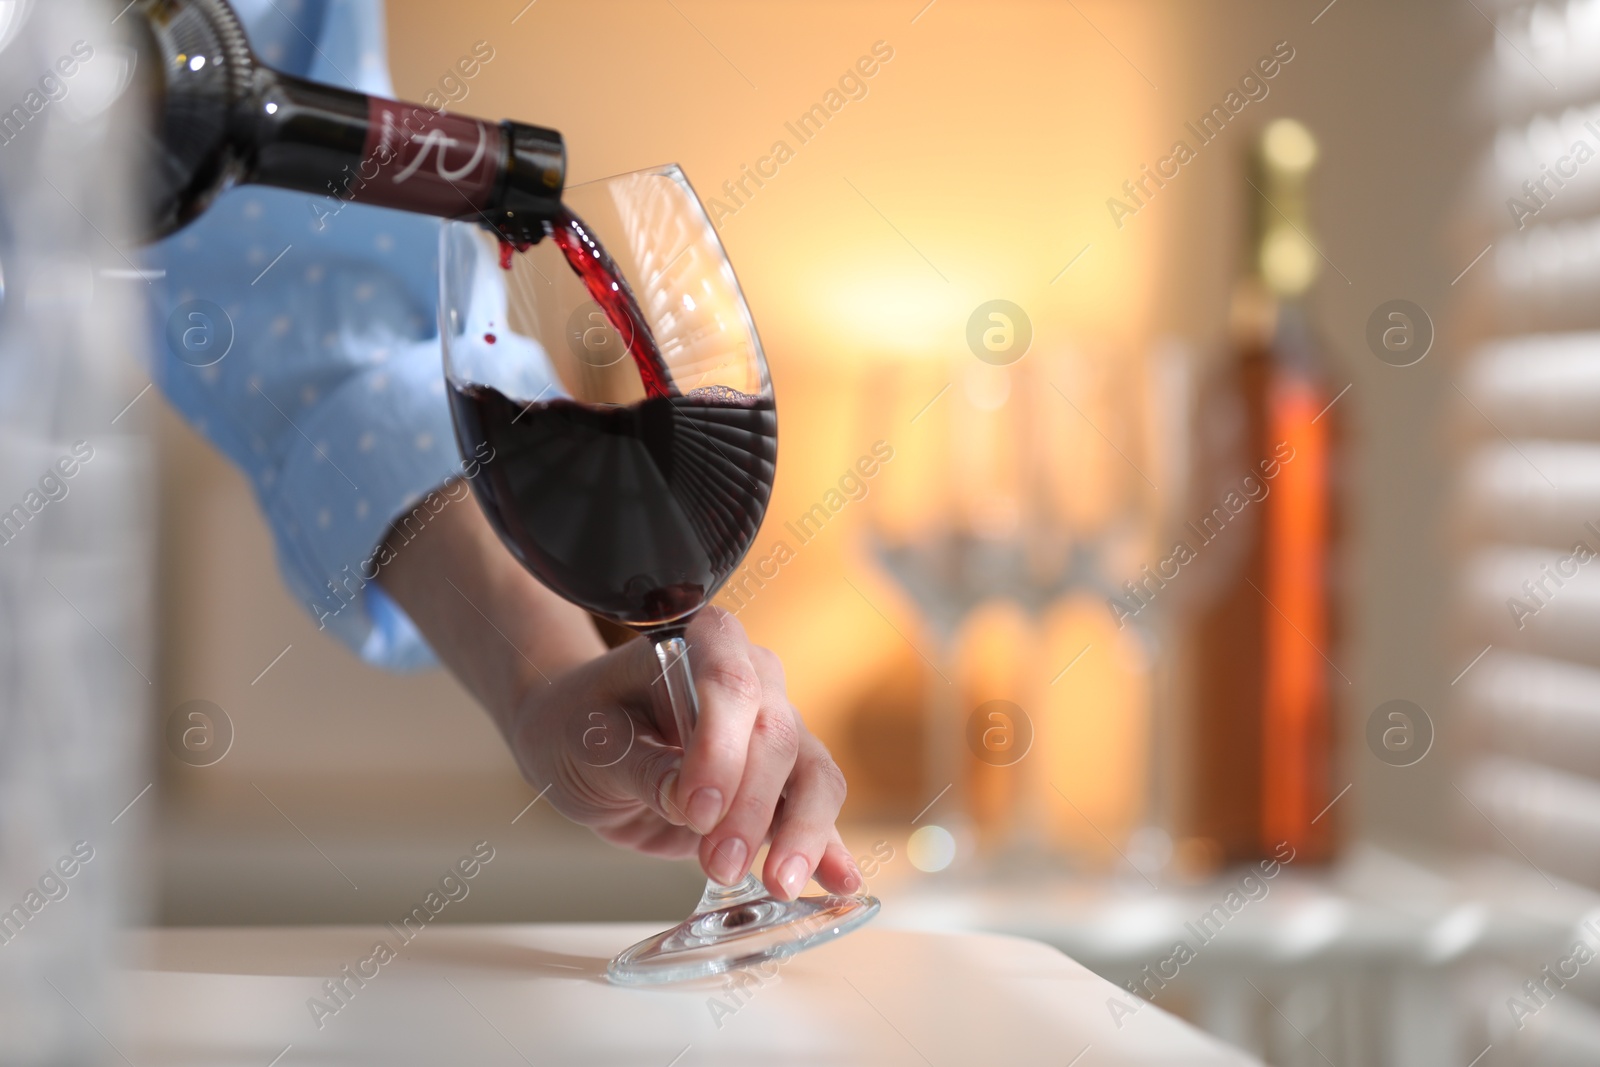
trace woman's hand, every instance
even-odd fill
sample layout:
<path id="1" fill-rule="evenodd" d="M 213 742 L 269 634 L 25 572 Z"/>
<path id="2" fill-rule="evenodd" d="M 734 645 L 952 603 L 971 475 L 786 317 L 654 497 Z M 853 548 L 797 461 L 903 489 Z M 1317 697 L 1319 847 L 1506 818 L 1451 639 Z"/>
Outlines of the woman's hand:
<path id="1" fill-rule="evenodd" d="M 788 701 L 781 664 L 774 653 L 749 641 L 737 619 L 708 607 L 690 624 L 686 636 L 701 716 L 686 751 L 681 747 L 653 646 L 638 639 L 606 652 L 586 614 L 556 596 L 526 573 L 502 547 L 472 499 L 446 507 L 414 540 L 390 544 L 393 558 L 380 573 L 381 585 L 406 610 L 442 660 L 487 708 L 506 737 L 523 774 L 562 813 L 612 843 L 665 858 L 697 854 L 707 875 L 727 885 L 742 879 L 762 843 L 771 842 L 762 877 L 772 894 L 789 900 L 814 876 L 830 892 L 853 893 L 861 887 L 861 877 L 834 827 L 846 791 L 843 775 Z"/>
<path id="2" fill-rule="evenodd" d="M 763 842 L 772 841 L 761 875 L 770 891 L 784 899 L 795 897 L 813 875 L 829 891 L 848 893 L 860 888 L 860 877 L 834 826 L 846 792 L 843 775 L 788 701 L 781 662 L 773 652 L 749 642 L 739 621 L 719 609 L 707 608 L 691 624 L 685 637 L 701 710 L 699 722 L 686 752 L 680 746 L 660 667 L 651 642 L 637 639 L 542 683 L 532 684 L 508 731 L 512 749 L 525 776 L 538 788 L 550 787 L 549 800 L 563 814 L 616 844 L 658 856 L 679 857 L 697 853 L 707 875 L 726 885 L 742 879 Z"/>

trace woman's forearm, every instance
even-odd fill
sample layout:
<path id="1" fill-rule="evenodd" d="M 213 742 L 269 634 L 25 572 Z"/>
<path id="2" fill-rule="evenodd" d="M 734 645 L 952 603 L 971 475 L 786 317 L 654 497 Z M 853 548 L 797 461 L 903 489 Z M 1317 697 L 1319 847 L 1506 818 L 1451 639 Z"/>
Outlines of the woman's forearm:
<path id="1" fill-rule="evenodd" d="M 503 546 L 472 497 L 449 504 L 418 534 L 405 541 L 393 536 L 389 539 L 390 560 L 380 569 L 379 584 L 407 613 L 441 660 L 487 709 L 504 734 L 514 712 L 530 688 L 602 653 L 606 647 L 584 612 L 557 596 L 528 574 Z"/>

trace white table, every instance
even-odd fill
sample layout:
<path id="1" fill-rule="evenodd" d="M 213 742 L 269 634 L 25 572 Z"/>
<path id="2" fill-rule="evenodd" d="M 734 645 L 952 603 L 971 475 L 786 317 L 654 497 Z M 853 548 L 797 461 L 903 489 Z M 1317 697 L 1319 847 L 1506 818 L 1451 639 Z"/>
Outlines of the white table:
<path id="1" fill-rule="evenodd" d="M 956 884 L 931 878 L 873 887 L 895 903 L 883 916 L 889 924 L 922 930 L 980 930 L 1031 938 L 1054 946 L 1116 982 L 1162 970 L 1179 940 L 1196 950 L 1176 978 L 1153 992 L 1155 1001 L 1232 1044 L 1273 1063 L 1339 1067 L 1463 1067 L 1494 1043 L 1494 1057 L 1513 1057 L 1505 1000 L 1542 967 L 1569 954 L 1573 941 L 1593 942 L 1584 922 L 1600 923 L 1600 896 L 1585 888 L 1554 880 L 1514 855 L 1438 855 L 1424 861 L 1357 843 L 1332 868 L 1282 870 L 1272 881 L 1255 880 L 1256 893 L 1209 941 L 1198 938 L 1195 925 L 1239 886 L 1239 869 L 1201 885 L 1154 887 L 1133 873 L 1120 879 L 993 877 Z M 1530 1058 L 1535 1048 L 1570 1047 L 1570 1063 L 1600 1064 L 1600 1028 L 1580 997 L 1568 995 L 1562 1012 L 1550 1012 L 1520 1037 Z"/>
<path id="2" fill-rule="evenodd" d="M 773 977 L 748 976 L 739 995 L 727 978 L 649 990 L 616 988 L 603 978 L 607 957 L 653 931 L 640 925 L 442 925 L 425 928 L 370 980 L 318 1025 L 307 1000 L 326 996 L 322 984 L 371 956 L 379 940 L 399 949 L 399 937 L 386 927 L 171 929 L 139 932 L 130 939 L 130 967 L 120 975 L 123 1015 L 119 1048 L 135 1064 L 302 1067 L 315 1064 L 542 1065 L 625 1065 L 689 1067 L 718 1064 L 1017 1065 L 1245 1067 L 1258 1062 L 1147 1004 L 1130 1016 L 1108 1006 L 1132 998 L 1062 954 L 1037 942 L 995 935 L 921 933 L 871 927 L 785 962 Z"/>

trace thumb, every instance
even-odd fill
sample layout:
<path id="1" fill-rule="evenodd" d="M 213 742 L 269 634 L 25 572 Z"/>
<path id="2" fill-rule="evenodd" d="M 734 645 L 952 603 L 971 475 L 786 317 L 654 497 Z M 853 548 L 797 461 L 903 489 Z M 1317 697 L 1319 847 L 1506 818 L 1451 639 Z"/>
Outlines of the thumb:
<path id="1" fill-rule="evenodd" d="M 666 745 L 652 737 L 640 736 L 626 756 L 612 766 L 602 769 L 600 773 L 609 776 L 611 789 L 641 803 L 669 824 L 676 826 L 686 825 L 687 818 L 676 802 L 677 784 L 683 757 L 681 749 Z"/>

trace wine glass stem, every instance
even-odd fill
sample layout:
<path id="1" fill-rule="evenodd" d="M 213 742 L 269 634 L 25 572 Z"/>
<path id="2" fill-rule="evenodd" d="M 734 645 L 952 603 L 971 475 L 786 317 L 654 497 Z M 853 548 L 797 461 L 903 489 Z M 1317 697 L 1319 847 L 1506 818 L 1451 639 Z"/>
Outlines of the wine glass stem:
<path id="1" fill-rule="evenodd" d="M 664 686 L 665 697 L 669 702 L 681 745 L 686 749 L 697 725 L 699 709 L 688 654 L 688 644 L 680 633 L 657 637 L 653 643 L 662 673 L 657 683 Z"/>
<path id="2" fill-rule="evenodd" d="M 689 660 L 687 643 L 681 634 L 658 636 L 653 643 L 662 672 L 659 682 L 664 688 L 678 732 L 681 745 L 686 749 L 696 727 L 698 719 L 698 703 Z M 767 892 L 762 882 L 752 873 L 733 886 L 724 886 L 709 878 L 695 915 L 766 898 Z"/>

